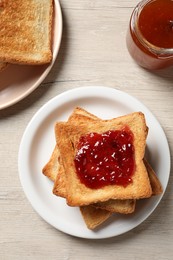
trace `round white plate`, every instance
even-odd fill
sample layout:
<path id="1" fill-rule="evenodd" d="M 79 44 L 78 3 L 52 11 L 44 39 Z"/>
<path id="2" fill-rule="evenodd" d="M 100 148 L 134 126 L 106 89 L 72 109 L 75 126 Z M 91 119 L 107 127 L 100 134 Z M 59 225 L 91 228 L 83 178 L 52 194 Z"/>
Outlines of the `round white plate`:
<path id="1" fill-rule="evenodd" d="M 79 237 L 96 239 L 112 237 L 126 232 L 134 228 L 146 219 L 154 210 L 160 201 L 163 195 L 153 197 L 149 199 L 138 201 L 135 213 L 126 216 L 120 215 L 114 215 L 103 225 L 96 231 L 92 231 L 87 228 L 83 220 L 78 208 L 75 208 L 67 206 L 65 200 L 52 194 L 53 183 L 46 177 L 42 175 L 42 169 L 49 159 L 53 150 L 55 144 L 54 129 L 55 122 L 63 120 L 67 120 L 73 109 L 77 106 L 81 107 L 103 119 L 107 119 L 130 113 L 136 111 L 141 111 L 145 114 L 147 123 L 149 127 L 149 134 L 147 138 L 147 153 L 149 156 L 149 161 L 156 172 L 160 180 L 165 191 L 168 182 L 170 171 L 170 153 L 166 137 L 159 123 L 149 110 L 139 101 L 126 93 L 107 87 L 94 86 L 90 87 L 83 87 L 65 92 L 57 96 L 44 105 L 35 115 L 30 122 L 27 127 L 22 138 L 19 151 L 18 163 L 20 180 L 26 195 L 33 207 L 43 219 L 56 228 L 66 233 Z"/>
<path id="2" fill-rule="evenodd" d="M 58 0 L 54 0 L 54 16 L 53 33 L 54 31 L 53 38 L 53 43 L 52 47 L 53 53 L 53 58 L 51 64 L 45 65 L 36 66 L 22 65 L 14 65 L 10 64 L 5 70 L 0 73 L 0 110 L 10 106 L 16 103 L 21 100 L 27 96 L 37 88 L 45 78 L 51 69 L 56 59 L 59 50 L 62 34 L 62 17 L 60 5 Z"/>

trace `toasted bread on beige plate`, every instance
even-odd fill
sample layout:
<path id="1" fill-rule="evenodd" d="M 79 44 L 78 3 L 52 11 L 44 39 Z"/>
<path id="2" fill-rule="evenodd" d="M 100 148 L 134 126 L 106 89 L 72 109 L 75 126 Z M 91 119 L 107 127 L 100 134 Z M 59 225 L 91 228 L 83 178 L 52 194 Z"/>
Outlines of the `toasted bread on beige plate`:
<path id="1" fill-rule="evenodd" d="M 15 63 L 20 64 L 30 64 L 32 65 L 49 63 L 52 58 L 51 43 L 52 45 L 52 30 L 53 8 L 53 1 L 51 0 L 9 0 L 0 1 L 0 19 L 1 23 L 0 38 L 0 60 L 3 62 Z"/>

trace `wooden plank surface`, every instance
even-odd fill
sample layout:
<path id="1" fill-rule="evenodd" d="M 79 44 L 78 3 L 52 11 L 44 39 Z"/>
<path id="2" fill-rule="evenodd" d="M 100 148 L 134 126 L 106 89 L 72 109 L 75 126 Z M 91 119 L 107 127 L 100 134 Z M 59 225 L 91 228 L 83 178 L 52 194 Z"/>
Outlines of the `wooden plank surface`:
<path id="1" fill-rule="evenodd" d="M 116 259 L 159 259 L 167 260 L 173 258 L 173 194 L 172 183 L 173 179 L 171 170 L 170 180 L 165 194 L 160 204 L 151 216 L 139 226 L 126 234 L 114 238 L 99 240 L 88 240 L 71 237 L 53 228 L 43 220 L 39 216 L 33 209 L 24 194 L 19 180 L 17 160 L 20 141 L 27 124 L 40 107 L 53 97 L 67 90 L 90 85 L 100 85 L 109 86 L 126 92 L 139 99 L 149 108 L 159 121 L 166 134 L 172 155 L 173 149 L 173 70 L 152 73 L 141 68 L 132 60 L 127 50 L 125 38 L 131 12 L 137 3 L 136 0 L 129 1 L 111 0 L 104 1 L 98 0 L 93 1 L 89 0 L 75 0 L 71 1 L 61 0 L 64 25 L 62 42 L 59 54 L 53 68 L 42 84 L 30 95 L 19 103 L 0 112 L 0 259 L 57 259 L 61 260 Z"/>

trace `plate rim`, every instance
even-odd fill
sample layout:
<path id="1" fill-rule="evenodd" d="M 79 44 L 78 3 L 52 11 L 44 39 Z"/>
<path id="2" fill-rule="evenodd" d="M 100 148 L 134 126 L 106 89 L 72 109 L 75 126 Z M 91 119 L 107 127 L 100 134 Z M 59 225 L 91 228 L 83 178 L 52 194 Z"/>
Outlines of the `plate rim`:
<path id="1" fill-rule="evenodd" d="M 26 91 L 22 94 L 10 101 L 9 101 L 2 105 L 0 105 L 0 110 L 2 110 L 11 106 L 17 103 L 25 98 L 33 92 L 43 81 L 47 76 L 52 68 L 55 62 L 59 51 L 62 38 L 63 27 L 63 23 L 61 7 L 59 0 L 54 0 L 55 10 L 57 13 L 56 19 L 57 19 L 59 26 L 59 37 L 57 40 L 55 47 L 53 51 L 53 57 L 51 62 L 48 66 L 31 87 Z"/>
<path id="2" fill-rule="evenodd" d="M 35 210 L 45 221 L 58 230 L 67 234 L 77 237 L 91 239 L 101 239 L 113 237 L 123 234 L 133 229 L 139 225 L 151 215 L 156 208 L 160 202 L 166 190 L 168 183 L 170 175 L 171 162 L 169 145 L 168 142 L 166 135 L 162 127 L 157 119 L 149 109 L 138 99 L 131 95 L 126 92 L 111 87 L 103 86 L 87 86 L 85 87 L 79 87 L 63 92 L 60 94 L 54 97 L 44 104 L 35 114 L 31 119 L 26 128 L 24 132 L 20 143 L 18 157 L 18 162 L 19 178 L 25 194 L 30 203 Z M 161 131 L 165 138 L 165 144 L 167 147 L 167 151 L 169 155 L 168 162 L 167 161 L 168 167 L 168 174 L 166 180 L 165 188 L 163 192 L 159 197 L 157 201 L 147 215 L 141 218 L 141 221 L 132 227 L 130 227 L 124 231 L 117 234 L 109 235 L 93 236 L 93 234 L 89 235 L 80 235 L 69 230 L 67 231 L 56 226 L 41 213 L 38 210 L 35 206 L 29 195 L 24 183 L 23 176 L 22 178 L 20 167 L 21 167 L 20 162 L 22 147 L 26 135 L 33 123 L 33 122 L 37 120 L 37 123 L 35 127 L 36 128 L 37 128 L 40 122 L 39 123 L 38 117 L 39 115 L 45 112 L 44 116 L 44 120 L 56 107 L 55 106 L 57 102 L 57 107 L 61 107 L 64 102 L 64 97 L 68 96 L 67 97 L 67 101 L 66 99 L 65 103 L 69 102 L 70 98 L 70 97 L 80 99 L 84 94 L 88 93 L 88 90 L 92 90 L 91 89 L 95 91 L 95 94 L 97 94 L 102 97 L 101 93 L 107 89 L 107 93 L 111 91 L 115 93 L 119 93 L 119 94 L 124 96 L 125 95 L 129 98 L 135 100 L 140 105 L 148 111 L 149 115 L 154 118 L 154 119 L 157 123 L 159 126 Z M 57 99 L 61 100 L 61 104 L 60 105 L 57 101 L 56 103 Z M 75 93 L 80 95 L 77 98 L 75 95 Z M 93 95 L 93 91 L 92 94 L 90 92 L 89 96 Z M 101 91 L 97 92 L 99 87 Z"/>

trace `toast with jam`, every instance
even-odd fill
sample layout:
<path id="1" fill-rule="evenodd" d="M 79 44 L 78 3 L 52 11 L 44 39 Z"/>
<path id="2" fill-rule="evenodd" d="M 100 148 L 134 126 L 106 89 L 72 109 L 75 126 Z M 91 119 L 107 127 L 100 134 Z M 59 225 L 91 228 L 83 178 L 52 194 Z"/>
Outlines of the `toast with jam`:
<path id="1" fill-rule="evenodd" d="M 110 199 L 137 199 L 150 197 L 152 195 L 152 191 L 147 171 L 143 161 L 144 156 L 148 129 L 146 125 L 144 116 L 141 112 L 136 112 L 131 114 L 110 120 L 98 120 L 94 121 L 89 118 L 85 123 L 82 115 L 75 115 L 75 118 L 69 122 L 58 122 L 55 127 L 55 132 L 56 138 L 66 175 L 66 185 L 68 192 L 66 197 L 68 206 L 81 206 L 106 201 Z M 85 137 L 91 134 L 96 133 L 96 135 L 104 135 L 111 131 L 116 133 L 116 130 L 121 136 L 121 130 L 123 135 L 127 135 L 128 139 L 131 134 L 133 136 L 134 162 L 134 173 L 132 177 L 127 176 L 125 184 L 108 184 L 101 186 L 92 186 L 99 183 L 97 179 L 93 185 L 93 182 L 86 174 L 85 178 L 89 180 L 91 185 L 84 183 L 76 172 L 75 158 L 77 153 L 82 149 L 79 144 L 82 137 Z M 123 147 L 121 147 L 121 152 L 123 152 Z M 100 167 L 101 172 L 104 167 Z M 128 184 L 128 179 L 132 180 Z M 129 160 L 132 158 L 127 158 L 125 159 Z M 124 148 L 128 150 L 128 147 Z M 103 146 L 102 153 L 104 150 Z"/>
<path id="2" fill-rule="evenodd" d="M 49 161 L 44 167 L 42 171 L 44 175 L 45 175 L 51 179 L 54 183 L 53 193 L 58 196 L 66 198 L 66 184 L 65 174 L 61 159 L 60 158 L 60 154 L 58 149 L 58 145 L 56 143 L 56 145 Z M 109 201 L 103 203 L 103 209 L 108 210 L 112 212 L 116 212 L 124 214 L 128 214 L 133 212 L 135 208 L 136 201 L 134 200 L 126 200 L 128 201 L 122 200 L 113 200 Z M 69 122 L 74 119 L 76 114 L 84 116 L 81 118 L 86 122 L 88 118 L 88 117 L 93 119 L 94 120 L 100 120 L 94 115 L 83 109 L 79 107 L 76 107 L 71 115 L 68 120 Z M 94 206 L 98 208 L 102 208 L 102 203 L 98 203 L 100 204 L 96 204 L 91 205 Z"/>

